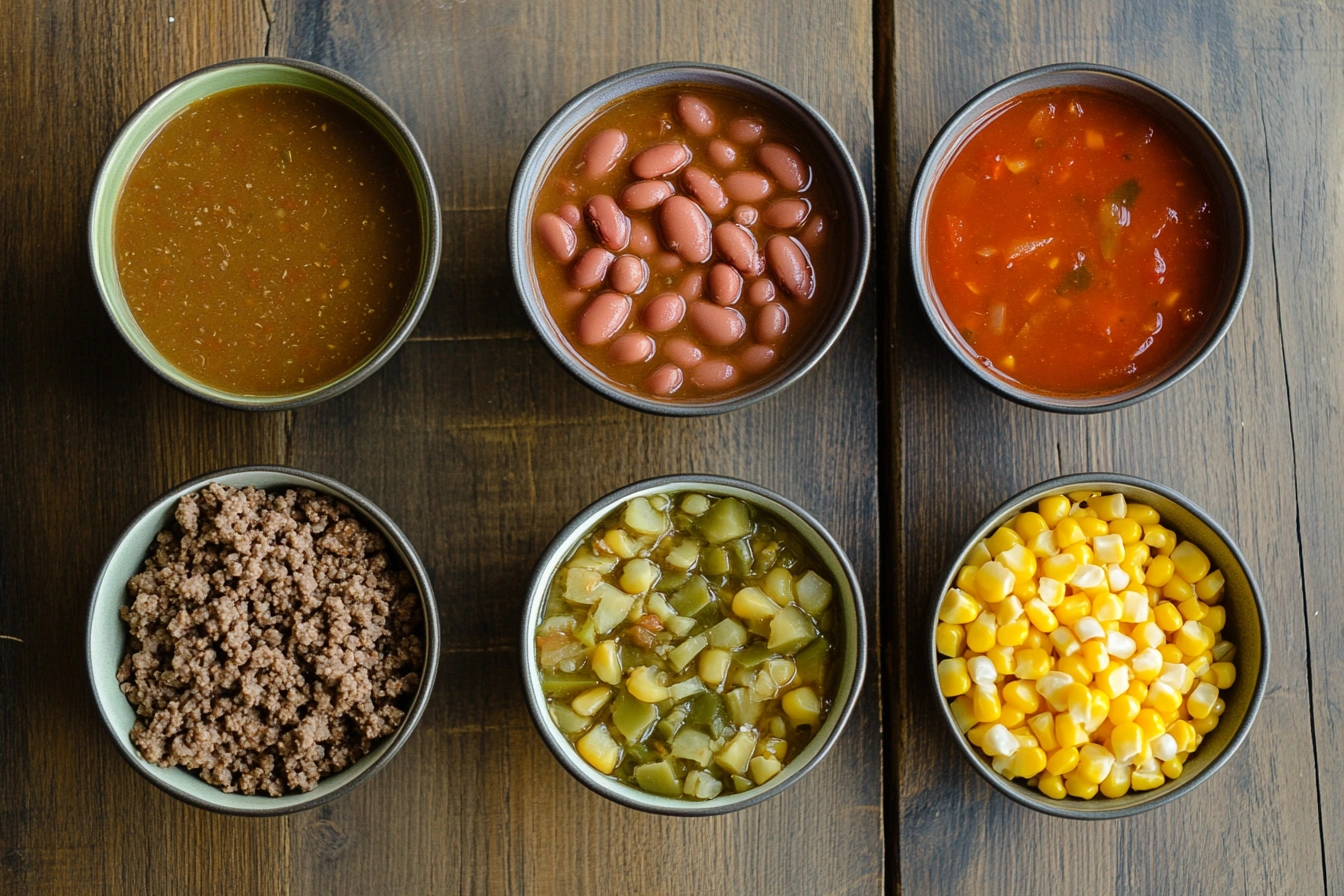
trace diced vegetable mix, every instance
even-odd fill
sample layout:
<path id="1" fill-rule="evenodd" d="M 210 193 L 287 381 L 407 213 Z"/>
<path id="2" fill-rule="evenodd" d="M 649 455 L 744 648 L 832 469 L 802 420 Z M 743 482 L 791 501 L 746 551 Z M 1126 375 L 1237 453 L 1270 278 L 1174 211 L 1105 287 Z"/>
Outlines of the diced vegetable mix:
<path id="1" fill-rule="evenodd" d="M 1083 491 L 1046 497 L 976 546 L 940 605 L 936 637 L 939 685 L 963 734 L 1009 779 L 1019 778 L 1053 799 L 1111 797 L 1153 789 L 1179 777 L 1190 754 L 1217 725 L 1226 705 L 1219 693 L 1236 682 L 1235 645 L 1222 636 L 1229 619 L 1222 601 L 1226 581 L 1200 548 L 1164 526 L 1153 507 L 1126 502 L 1124 495 Z"/>
<path id="2" fill-rule="evenodd" d="M 632 498 L 597 527 L 558 571 L 536 637 L 539 671 L 551 718 L 584 760 L 599 771 L 651 794 L 701 801 L 768 783 L 812 739 L 830 709 L 838 664 L 834 663 L 842 634 L 833 606 L 834 586 L 820 562 L 797 534 L 766 512 L 733 497 L 680 493 Z"/>

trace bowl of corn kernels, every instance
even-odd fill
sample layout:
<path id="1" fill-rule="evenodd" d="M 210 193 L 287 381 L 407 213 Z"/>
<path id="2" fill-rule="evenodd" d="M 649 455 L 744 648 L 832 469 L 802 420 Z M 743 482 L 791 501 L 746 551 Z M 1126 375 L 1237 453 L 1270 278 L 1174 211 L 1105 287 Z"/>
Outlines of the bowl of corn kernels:
<path id="1" fill-rule="evenodd" d="M 977 528 L 943 581 L 932 622 L 931 660 L 940 704 L 963 752 L 988 783 L 1015 801 L 1052 815 L 1075 818 L 1117 818 L 1146 811 L 1185 793 L 1212 775 L 1244 741 L 1259 707 L 1268 677 L 1269 647 L 1264 603 L 1244 556 L 1226 532 L 1200 508 L 1169 488 L 1138 478 L 1115 474 L 1083 474 L 1050 479 L 1019 494 L 996 509 Z"/>

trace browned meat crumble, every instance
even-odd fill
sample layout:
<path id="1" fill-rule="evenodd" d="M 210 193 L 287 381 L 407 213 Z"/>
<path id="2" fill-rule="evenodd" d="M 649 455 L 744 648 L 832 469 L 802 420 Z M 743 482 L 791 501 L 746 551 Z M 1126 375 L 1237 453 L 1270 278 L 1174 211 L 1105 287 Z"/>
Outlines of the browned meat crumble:
<path id="1" fill-rule="evenodd" d="M 354 763 L 400 724 L 423 665 L 422 622 L 418 595 L 409 572 L 391 567 L 382 537 L 362 524 L 343 503 L 304 489 L 275 494 L 251 487 L 238 489 L 214 483 L 179 500 L 174 527 L 159 534 L 142 571 L 128 581 L 129 603 L 120 610 L 131 638 L 117 678 L 139 716 L 129 736 L 144 757 L 162 767 L 183 766 L 227 792 L 281 794 L 312 789 L 321 779 Z"/>

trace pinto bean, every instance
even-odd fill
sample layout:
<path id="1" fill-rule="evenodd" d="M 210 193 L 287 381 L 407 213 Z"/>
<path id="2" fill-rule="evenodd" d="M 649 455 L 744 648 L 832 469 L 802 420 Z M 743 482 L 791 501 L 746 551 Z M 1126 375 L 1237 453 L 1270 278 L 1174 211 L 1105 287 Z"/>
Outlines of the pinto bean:
<path id="1" fill-rule="evenodd" d="M 765 175 L 754 171 L 736 171 L 726 176 L 723 182 L 723 190 L 732 200 L 743 203 L 754 203 L 762 201 L 773 192 L 773 185 Z"/>
<path id="2" fill-rule="evenodd" d="M 773 228 L 781 230 L 790 230 L 795 229 L 803 223 L 810 211 L 810 201 L 803 199 L 783 199 L 774 203 L 766 209 L 763 217 L 764 223 Z"/>
<path id="3" fill-rule="evenodd" d="M 757 211 L 753 206 L 744 205 L 736 208 L 733 213 L 733 221 L 741 225 L 749 227 L 757 222 L 759 215 Z"/>
<path id="4" fill-rule="evenodd" d="M 615 340 L 611 345 L 608 351 L 610 358 L 617 363 L 626 365 L 640 363 L 647 361 L 653 356 L 655 349 L 654 341 L 648 336 L 642 333 L 626 333 Z"/>
<path id="5" fill-rule="evenodd" d="M 713 111 L 705 102 L 694 96 L 686 95 L 678 98 L 676 105 L 676 114 L 686 128 L 698 136 L 704 137 L 712 134 L 716 127 L 716 119 Z"/>
<path id="6" fill-rule="evenodd" d="M 646 211 L 656 207 L 676 192 L 670 183 L 659 180 L 645 180 L 630 184 L 623 189 L 619 195 L 618 200 L 620 206 L 627 211 Z"/>
<path id="7" fill-rule="evenodd" d="M 812 298 L 815 288 L 813 271 L 806 251 L 798 241 L 789 237 L 776 235 L 768 240 L 766 246 L 766 255 L 771 269 L 783 288 L 801 301 L 808 301 Z"/>
<path id="8" fill-rule="evenodd" d="M 822 214 L 816 214 L 806 223 L 800 236 L 800 240 L 809 251 L 815 251 L 825 243 L 832 227 L 831 223 Z"/>
<path id="9" fill-rule="evenodd" d="M 551 213 L 543 213 L 536 219 L 536 231 L 539 239 L 554 258 L 561 262 L 569 262 L 577 252 L 577 237 L 571 225 L 558 215 Z"/>
<path id="10" fill-rule="evenodd" d="M 693 272 L 685 277 L 682 281 L 677 290 L 679 294 L 688 299 L 696 299 L 700 297 L 703 291 L 705 278 L 703 274 L 697 272 Z"/>
<path id="11" fill-rule="evenodd" d="M 666 364 L 659 367 L 649 375 L 645 383 L 647 389 L 651 394 L 666 396 L 675 393 L 681 386 L 685 378 L 681 368 L 672 364 Z"/>
<path id="12" fill-rule="evenodd" d="M 761 278 L 752 282 L 747 291 L 747 300 L 749 304 L 756 306 L 763 306 L 773 301 L 776 296 L 776 290 L 773 282 L 768 279 Z"/>
<path id="13" fill-rule="evenodd" d="M 682 296 L 674 292 L 667 292 L 656 297 L 643 308 L 640 314 L 640 320 L 644 328 L 652 332 L 665 332 L 677 326 L 685 316 L 686 304 Z"/>
<path id="14" fill-rule="evenodd" d="M 714 140 L 708 145 L 707 153 L 711 162 L 719 168 L 724 169 L 731 167 L 738 160 L 738 151 L 732 144 L 724 140 Z"/>
<path id="15" fill-rule="evenodd" d="M 654 179 L 666 177 L 689 163 L 692 156 L 691 150 L 682 143 L 663 143 L 647 148 L 636 155 L 631 162 L 631 170 L 635 176 L 644 179 Z"/>
<path id="16" fill-rule="evenodd" d="M 683 367 L 691 367 L 700 362 L 704 356 L 703 350 L 691 341 L 675 336 L 664 343 L 662 349 L 663 354 L 676 364 Z"/>
<path id="17" fill-rule="evenodd" d="M 739 379 L 739 372 L 732 364 L 726 361 L 717 359 L 709 359 L 696 366 L 691 373 L 692 382 L 703 389 L 716 391 L 726 389 L 736 384 Z"/>
<path id="18" fill-rule="evenodd" d="M 649 269 L 647 263 L 636 255 L 625 254 L 615 259 L 609 271 L 609 277 L 612 287 L 619 292 L 634 296 L 642 292 L 649 282 Z"/>
<path id="19" fill-rule="evenodd" d="M 710 222 L 702 208 L 689 198 L 681 196 L 672 196 L 659 207 L 659 218 L 664 244 L 687 262 L 699 264 L 709 260 L 712 249 Z"/>
<path id="20" fill-rule="evenodd" d="M 582 313 L 576 327 L 576 334 L 579 342 L 585 345 L 597 345 L 611 340 L 625 323 L 629 315 L 631 307 L 631 298 L 619 293 L 607 291 L 600 294 L 593 299 Z"/>
<path id="21" fill-rule="evenodd" d="M 737 143 L 746 144 L 754 144 L 762 138 L 764 127 L 763 123 L 757 119 L 747 118 L 738 118 L 728 124 L 727 133 L 730 139 Z"/>
<path id="22" fill-rule="evenodd" d="M 593 289 L 605 281 L 608 270 L 615 257 L 610 251 L 600 247 L 592 247 L 585 251 L 572 266 L 570 270 L 570 281 L 576 287 L 582 289 Z"/>
<path id="23" fill-rule="evenodd" d="M 786 332 L 789 322 L 789 317 L 786 309 L 779 303 L 770 303 L 760 309 L 753 326 L 753 334 L 758 343 L 772 344 L 778 341 Z"/>
<path id="24" fill-rule="evenodd" d="M 586 216 L 590 227 L 599 242 L 609 250 L 616 252 L 624 250 L 628 244 L 630 232 L 630 219 L 622 212 L 614 199 L 606 194 L 599 194 L 589 200 L 585 208 Z"/>
<path id="25" fill-rule="evenodd" d="M 777 351 L 769 346 L 757 344 L 748 348 L 739 356 L 739 364 L 744 371 L 754 374 L 762 372 L 772 366 L 777 360 Z"/>
<path id="26" fill-rule="evenodd" d="M 584 149 L 583 158 L 583 170 L 586 177 L 592 180 L 600 179 L 613 170 L 628 144 L 628 136 L 620 129 L 608 129 L 600 132 L 592 138 Z"/>
<path id="27" fill-rule="evenodd" d="M 631 221 L 631 232 L 628 247 L 629 251 L 646 257 L 658 250 L 659 245 L 656 233 L 651 224 L 641 218 Z"/>
<path id="28" fill-rule="evenodd" d="M 578 206 L 573 203 L 566 203 L 557 210 L 558 215 L 573 227 L 579 227 L 582 223 L 582 213 Z"/>
<path id="29" fill-rule="evenodd" d="M 713 245 L 718 254 L 734 266 L 745 276 L 758 276 L 764 271 L 764 263 L 752 233 L 739 225 L 731 222 L 722 222 L 713 229 Z"/>
<path id="30" fill-rule="evenodd" d="M 698 301 L 689 306 L 687 316 L 692 328 L 707 344 L 718 346 L 730 345 L 741 339 L 746 329 L 746 321 L 736 309 L 723 307 L 704 301 Z"/>
<path id="31" fill-rule="evenodd" d="M 682 181 L 688 193 L 705 209 L 712 213 L 720 213 L 727 207 L 728 201 L 720 184 L 708 173 L 698 167 L 689 167 L 682 173 Z"/>
<path id="32" fill-rule="evenodd" d="M 721 306 L 728 306 L 737 302 L 741 296 L 743 281 L 737 270 L 728 264 L 718 263 L 711 267 L 708 278 L 709 292 L 714 301 Z"/>
<path id="33" fill-rule="evenodd" d="M 785 189 L 796 192 L 806 189 L 811 180 L 811 168 L 796 150 L 779 143 L 766 143 L 757 150 L 757 160 Z"/>

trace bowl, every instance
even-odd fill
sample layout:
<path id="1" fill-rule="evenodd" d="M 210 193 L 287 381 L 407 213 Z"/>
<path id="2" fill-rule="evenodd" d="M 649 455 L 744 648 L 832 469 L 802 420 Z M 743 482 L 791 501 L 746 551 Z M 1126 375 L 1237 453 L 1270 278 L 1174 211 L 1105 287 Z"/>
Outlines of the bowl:
<path id="1" fill-rule="evenodd" d="M 845 554 L 827 529 L 792 501 L 754 484 L 724 476 L 682 474 L 648 479 L 626 486 L 594 502 L 570 520 L 543 552 L 529 585 L 520 634 L 521 671 L 527 704 L 542 739 L 563 767 L 581 783 L 597 793 L 624 806 L 658 814 L 678 816 L 709 816 L 740 810 L 776 796 L 816 766 L 835 744 L 856 704 L 865 673 L 867 646 L 866 622 L 859 583 Z M 535 631 L 542 618 L 556 572 L 573 551 L 609 513 L 631 498 L 684 490 L 701 491 L 718 496 L 731 496 L 766 510 L 794 529 L 823 562 L 836 586 L 836 596 L 842 611 L 844 634 L 842 666 L 832 709 L 813 739 L 767 783 L 753 789 L 700 802 L 670 798 L 647 793 L 600 773 L 583 760 L 556 727 L 549 715 L 538 672 Z"/>
<path id="2" fill-rule="evenodd" d="M 236 60 L 203 68 L 169 84 L 141 105 L 120 130 L 98 169 L 91 200 L 88 235 L 90 264 L 100 297 L 118 332 L 137 356 L 168 382 L 193 395 L 221 405 L 250 410 L 281 410 L 315 403 L 340 394 L 370 376 L 396 352 L 414 328 L 430 298 L 439 265 L 441 237 L 441 216 L 435 185 L 427 163 L 411 132 L 386 103 L 356 81 L 338 72 L 310 62 L 270 57 Z M 193 102 L 224 90 L 257 84 L 306 88 L 342 103 L 368 122 L 387 142 L 403 166 L 418 200 L 422 239 L 419 274 L 398 320 L 383 341 L 357 364 L 333 381 L 305 390 L 283 395 L 246 395 L 227 392 L 200 382 L 172 365 L 148 339 L 133 316 L 121 287 L 113 242 L 114 214 L 125 180 L 143 151 L 166 123 Z"/>
<path id="3" fill-rule="evenodd" d="M 1202 362 L 1220 342 L 1236 315 L 1249 282 L 1252 253 L 1252 223 L 1249 196 L 1238 165 L 1217 132 L 1189 104 L 1158 84 L 1119 68 L 1085 63 L 1048 65 L 1019 73 L 994 84 L 967 102 L 941 129 L 928 150 L 917 173 L 910 205 L 909 246 L 915 283 L 925 311 L 936 332 L 958 360 L 982 383 L 1009 399 L 1033 408 L 1060 413 L 1094 413 L 1120 408 L 1148 398 L 1178 381 Z M 986 112 L 1018 96 L 1040 90 L 1072 87 L 1090 88 L 1120 95 L 1152 111 L 1197 155 L 1225 212 L 1226 240 L 1222 275 L 1214 308 L 1199 335 L 1161 369 L 1119 391 L 1090 395 L 1058 395 L 1031 390 L 993 374 L 970 352 L 941 305 L 931 276 L 926 240 L 931 201 L 935 185 L 963 144 L 976 130 Z"/>
<path id="4" fill-rule="evenodd" d="M 1046 496 L 1081 490 L 1123 493 L 1127 500 L 1150 505 L 1161 515 L 1164 524 L 1204 550 L 1214 568 L 1222 571 L 1226 579 L 1225 593 L 1220 604 L 1227 607 L 1227 633 L 1236 646 L 1237 681 L 1220 695 L 1227 703 L 1219 724 L 1185 762 L 1182 776 L 1146 792 L 1131 791 L 1114 800 L 1100 795 L 1088 801 L 1069 796 L 1057 801 L 1018 781 L 1012 781 L 993 770 L 991 763 L 961 732 L 937 684 L 937 665 L 941 658 L 934 645 L 938 598 L 935 602 L 929 625 L 929 664 L 934 696 L 962 754 L 996 790 L 1021 804 L 1050 815 L 1075 819 L 1114 819 L 1138 814 L 1175 800 L 1209 779 L 1245 741 L 1258 710 L 1267 684 L 1270 653 L 1267 618 L 1263 598 L 1243 554 L 1226 531 L 1201 508 L 1171 488 L 1137 477 L 1111 473 L 1067 475 L 1040 483 L 1018 493 L 988 515 L 975 530 L 948 571 L 937 594 L 939 599 L 953 587 L 957 573 L 976 543 Z"/>
<path id="5" fill-rule="evenodd" d="M 222 470 L 182 483 L 149 503 L 118 538 L 103 565 L 93 589 L 86 630 L 87 667 L 95 703 L 103 721 L 124 758 L 154 785 L 190 805 L 227 814 L 250 816 L 279 815 L 319 806 L 349 792 L 381 770 L 408 740 L 429 701 L 437 670 L 440 638 L 438 614 L 427 573 L 409 540 L 382 510 L 365 497 L 346 486 L 324 476 L 281 466 L 248 466 Z M 321 780 L 312 791 L 275 796 L 223 792 L 182 767 L 163 768 L 144 759 L 128 737 L 137 713 L 119 687 L 117 673 L 128 639 L 127 627 L 118 614 L 127 597 L 127 580 L 140 571 L 157 534 L 172 522 L 177 499 L 215 482 L 236 487 L 249 485 L 266 489 L 305 488 L 334 497 L 348 505 L 367 524 L 382 535 L 388 547 L 414 579 L 423 612 L 424 664 L 418 689 L 399 727 L 353 765 Z"/>
<path id="6" fill-rule="evenodd" d="M 532 140 L 515 174 L 508 212 L 509 251 L 514 281 L 525 311 L 542 342 L 561 365 L 579 381 L 610 400 L 642 412 L 670 416 L 710 415 L 739 409 L 786 388 L 810 370 L 833 345 L 849 319 L 861 295 L 869 259 L 871 236 L 870 215 L 862 180 L 843 142 L 819 113 L 785 89 L 758 76 L 734 68 L 701 63 L 669 62 L 647 65 L 616 74 L 584 90 L 559 109 Z M 837 285 L 831 312 L 809 342 L 766 379 L 722 398 L 698 400 L 659 399 L 629 392 L 605 378 L 571 348 L 545 305 L 533 266 L 534 206 L 544 178 L 580 130 L 600 112 L 634 92 L 669 84 L 703 85 L 738 92 L 790 116 L 819 152 L 834 181 L 840 214 L 852 238 L 848 241 L 844 280 Z"/>

